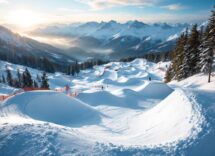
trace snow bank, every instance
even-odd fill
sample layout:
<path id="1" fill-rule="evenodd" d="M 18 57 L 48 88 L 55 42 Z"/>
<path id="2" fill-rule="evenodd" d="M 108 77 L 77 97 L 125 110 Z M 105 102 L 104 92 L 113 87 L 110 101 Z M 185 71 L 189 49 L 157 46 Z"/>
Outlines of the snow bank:
<path id="1" fill-rule="evenodd" d="M 211 82 L 209 84 L 208 81 L 208 75 L 206 74 L 201 73 L 190 77 L 178 82 L 177 81 L 173 81 L 169 83 L 170 85 L 174 86 L 178 86 L 190 88 L 197 89 L 209 90 L 214 91 L 215 89 L 215 77 L 212 76 L 211 78 Z"/>
<path id="2" fill-rule="evenodd" d="M 79 94 L 77 98 L 84 102 L 85 102 L 93 106 L 106 105 L 110 106 L 123 107 L 134 108 L 138 108 L 138 98 L 134 96 L 131 96 L 121 97 L 117 95 L 112 94 L 106 91 L 97 91 L 99 92 L 83 93 Z"/>
<path id="3" fill-rule="evenodd" d="M 181 141 L 184 140 L 195 139 L 201 130 L 202 125 L 204 121 L 204 117 L 202 116 L 201 109 L 198 103 L 193 99 L 187 96 L 184 91 L 180 90 L 176 90 L 170 95 L 160 103 L 151 109 L 143 113 L 136 118 L 132 119 L 129 132 L 131 134 L 135 134 L 133 138 L 132 137 L 128 144 L 134 144 L 155 145 L 159 145 L 176 144 Z"/>
<path id="4" fill-rule="evenodd" d="M 19 90 L 19 89 L 14 88 L 0 83 L 0 95 L 6 95 L 11 94 Z"/>
<path id="5" fill-rule="evenodd" d="M 152 104 L 154 105 L 162 100 L 172 93 L 173 89 L 172 89 L 167 85 L 165 83 L 159 82 L 152 82 L 144 84 L 142 81 L 143 84 L 137 89 L 134 88 L 130 89 L 124 88 L 126 89 L 121 89 L 113 91 L 111 93 L 108 91 L 96 91 L 80 93 L 77 98 L 93 106 L 104 105 L 114 106 L 121 107 L 135 108 L 148 107 Z M 125 85 L 123 86 L 129 85 L 125 83 L 121 83 L 121 86 Z M 115 85 L 117 84 L 116 82 Z"/>
<path id="6" fill-rule="evenodd" d="M 76 99 L 71 98 L 62 93 L 55 92 L 51 91 L 37 91 L 35 92 L 28 92 L 17 95 L 9 99 L 3 103 L 3 107 L 7 110 L 7 113 L 18 114 L 22 113 L 24 116 L 26 115 L 31 118 L 38 120 L 50 122 L 63 125 L 76 125 L 95 124 L 100 122 L 100 114 L 89 106 L 80 101 Z M 16 107 L 18 108 L 14 111 L 8 112 L 8 110 L 12 107 Z"/>
<path id="7" fill-rule="evenodd" d="M 152 82 L 148 83 L 140 92 L 139 90 L 140 95 L 141 93 L 143 97 L 153 99 L 163 99 L 169 95 L 171 92 L 172 94 L 173 89 L 168 86 L 167 84 L 160 82 Z"/>

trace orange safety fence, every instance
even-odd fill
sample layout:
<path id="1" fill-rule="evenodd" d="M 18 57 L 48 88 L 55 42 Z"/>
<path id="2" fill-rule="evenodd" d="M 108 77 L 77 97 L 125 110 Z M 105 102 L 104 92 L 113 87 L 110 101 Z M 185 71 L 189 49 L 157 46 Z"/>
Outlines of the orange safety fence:
<path id="1" fill-rule="evenodd" d="M 51 89 L 45 88 L 40 88 L 28 87 L 24 87 L 23 90 L 25 91 L 29 91 L 42 90 L 49 90 Z"/>
<path id="2" fill-rule="evenodd" d="M 13 95 L 0 95 L 0 101 L 2 101 L 12 96 Z"/>
<path id="3" fill-rule="evenodd" d="M 0 101 L 3 101 L 8 98 L 17 94 L 24 92 L 32 91 L 41 90 L 49 90 L 51 89 L 43 88 L 38 88 L 28 87 L 24 87 L 24 88 L 17 91 L 11 94 L 7 95 L 0 95 Z M 53 90 L 59 92 L 63 92 L 65 91 L 69 92 L 70 91 L 65 88 L 67 87 L 62 87 L 64 88 L 58 88 Z M 80 91 L 75 91 L 71 93 L 66 94 L 69 96 L 74 97 L 78 96 L 78 95 Z"/>

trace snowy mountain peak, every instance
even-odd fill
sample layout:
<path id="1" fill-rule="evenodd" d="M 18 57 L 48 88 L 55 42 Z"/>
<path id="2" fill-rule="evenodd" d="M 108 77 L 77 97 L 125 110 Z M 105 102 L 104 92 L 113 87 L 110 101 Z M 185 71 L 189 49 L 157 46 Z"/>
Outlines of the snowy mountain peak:
<path id="1" fill-rule="evenodd" d="M 133 28 L 140 29 L 145 27 L 146 26 L 148 25 L 142 22 L 140 22 L 136 20 L 133 21 L 131 21 L 127 22 L 129 28 Z"/>

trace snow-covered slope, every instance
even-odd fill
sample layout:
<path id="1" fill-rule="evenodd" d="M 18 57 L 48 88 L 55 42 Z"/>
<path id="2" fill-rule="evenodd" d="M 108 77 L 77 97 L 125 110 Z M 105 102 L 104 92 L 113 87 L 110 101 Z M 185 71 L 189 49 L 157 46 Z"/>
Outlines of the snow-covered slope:
<path id="1" fill-rule="evenodd" d="M 63 93 L 51 91 L 43 91 L 29 92 L 16 95 L 1 103 L 0 106 L 0 155 L 93 155 L 187 155 L 191 156 L 202 155 L 210 156 L 215 154 L 214 145 L 215 141 L 214 128 L 215 114 L 214 110 L 215 104 L 215 98 L 214 81 L 209 85 L 204 80 L 208 76 L 201 74 L 187 79 L 181 82 L 173 82 L 167 85 L 162 82 L 163 77 L 168 64 L 162 62 L 155 64 L 142 59 L 137 59 L 129 63 L 113 62 L 100 66 L 96 66 L 92 69 L 83 71 L 78 76 L 72 77 L 64 75 L 60 73 L 53 74 L 49 74 L 50 84 L 52 89 L 63 87 L 69 83 L 72 92 L 80 93 L 75 98 L 69 97 Z M 4 94 L 8 94 L 14 90 L 11 88 L 5 91 L 5 84 L 0 90 Z M 8 65 L 12 69 L 16 71 L 17 65 Z M 30 69 L 34 76 L 40 71 Z M 151 82 L 148 81 L 149 77 L 153 78 Z M 7 62 L 1 62 L 3 65 Z M 19 66 L 21 69 L 25 67 Z"/>
<path id="2" fill-rule="evenodd" d="M 51 92 L 41 91 L 36 91 L 34 92 L 29 92 L 20 94 L 9 99 L 2 104 L 2 107 L 6 107 L 2 110 L 1 114 L 4 114 L 6 116 L 10 116 L 10 113 L 14 114 L 15 112 L 20 115 L 23 116 L 27 116 L 34 119 L 44 121 L 50 122 L 63 125 L 76 125 L 95 124 L 99 122 L 100 118 L 99 113 L 87 105 L 80 101 L 76 99 L 70 98 L 64 94 L 50 91 Z"/>
<path id="3" fill-rule="evenodd" d="M 6 52 L 8 56 L 12 56 L 20 57 L 24 56 L 27 57 L 33 56 L 38 59 L 42 57 L 44 57 L 48 58 L 56 63 L 59 63 L 71 61 L 74 59 L 63 53 L 64 51 L 60 49 L 54 47 L 48 44 L 42 43 L 32 39 L 25 37 L 13 32 L 10 30 L 2 26 L 0 26 L 0 55 L 6 56 L 5 55 Z"/>

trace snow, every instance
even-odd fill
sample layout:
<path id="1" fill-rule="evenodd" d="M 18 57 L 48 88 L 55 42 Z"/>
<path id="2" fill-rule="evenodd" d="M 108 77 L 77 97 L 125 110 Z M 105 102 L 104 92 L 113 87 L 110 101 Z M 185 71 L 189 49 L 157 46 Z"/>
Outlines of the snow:
<path id="1" fill-rule="evenodd" d="M 98 122 L 97 120 L 100 120 L 100 116 L 98 112 L 92 108 L 80 101 L 76 99 L 71 98 L 62 93 L 60 93 L 49 91 L 36 91 L 32 92 L 28 92 L 20 94 L 16 96 L 12 97 L 3 103 L 2 106 L 6 108 L 7 116 L 8 116 L 12 107 L 14 109 L 24 116 L 26 115 L 34 119 L 44 121 L 55 123 L 63 125 L 73 125 L 78 124 L 78 125 L 94 123 L 94 124 Z M 2 113 L 4 114 L 5 110 L 3 108 Z"/>
<path id="2" fill-rule="evenodd" d="M 169 36 L 166 41 L 171 41 L 176 39 L 180 36 L 178 34 L 174 34 L 176 35 Z"/>
<path id="3" fill-rule="evenodd" d="M 180 82 L 174 81 L 168 84 L 162 82 L 167 68 L 170 62 L 151 63 L 143 59 L 137 59 L 129 63 L 116 62 L 112 62 L 105 65 L 96 66 L 92 69 L 83 71 L 77 76 L 72 77 L 61 73 L 48 74 L 51 89 L 61 88 L 68 84 L 73 92 L 79 92 L 78 96 L 74 98 L 68 96 L 64 93 L 52 91 L 37 91 L 21 93 L 11 97 L 0 104 L 0 155 L 110 155 L 214 155 L 215 151 L 213 147 L 215 138 L 214 132 L 215 126 L 215 113 L 214 80 L 212 77 L 212 83 L 207 84 L 207 75 L 199 74 L 184 80 Z M 6 64 L 11 70 L 15 77 L 17 66 L 22 73 L 25 67 L 7 63 L 8 62 L 0 62 L 2 68 L 0 68 L 0 74 L 5 73 L 4 68 Z M 9 87 L 6 85 L 1 85 L 0 94 L 10 94 L 14 92 L 14 88 Z M 37 70 L 29 68 L 35 80 L 37 74 L 41 72 Z M 150 76 L 153 81 L 148 81 Z"/>
<path id="4" fill-rule="evenodd" d="M 1 92 L 0 90 L 0 95 L 7 95 L 12 93 L 16 93 L 14 92 L 18 91 L 18 89 L 8 86 L 4 84 L 1 84 L 0 82 L 0 86 L 1 90 L 0 88 Z"/>
<path id="5" fill-rule="evenodd" d="M 208 75 L 201 73 L 196 75 L 195 75 L 188 78 L 179 82 L 175 81 L 173 81 L 169 84 L 173 86 L 173 87 L 176 86 L 180 86 L 186 88 L 191 88 L 201 90 L 209 90 L 214 91 L 215 87 L 215 81 L 211 80 L 213 81 L 210 83 L 206 83 L 208 80 Z M 214 79 L 214 77 L 211 78 Z"/>

